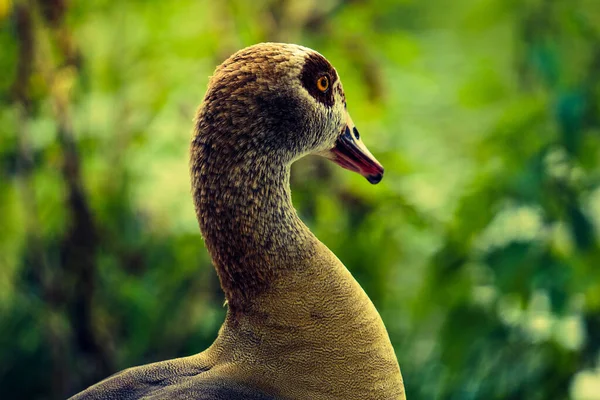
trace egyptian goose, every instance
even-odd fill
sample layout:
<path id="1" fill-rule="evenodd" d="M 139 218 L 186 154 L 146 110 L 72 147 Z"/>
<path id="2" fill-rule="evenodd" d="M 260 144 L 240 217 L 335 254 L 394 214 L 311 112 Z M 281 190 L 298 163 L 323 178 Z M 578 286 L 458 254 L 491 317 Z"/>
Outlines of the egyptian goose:
<path id="1" fill-rule="evenodd" d="M 324 57 L 311 49 L 291 44 L 263 43 L 238 51 L 216 69 L 196 117 L 191 147 L 191 180 L 197 218 L 207 247 L 217 271 L 228 305 L 227 317 L 213 345 L 200 354 L 127 369 L 75 395 L 73 399 L 235 399 L 390 400 L 405 399 L 402 377 L 388 334 L 376 309 L 361 287 L 335 255 L 317 239 L 299 218 L 292 205 L 289 181 L 291 163 L 307 154 L 317 154 L 328 158 L 345 168 L 360 173 L 372 183 L 379 183 L 384 169 L 365 147 L 347 111 L 343 88 L 336 71 Z"/>

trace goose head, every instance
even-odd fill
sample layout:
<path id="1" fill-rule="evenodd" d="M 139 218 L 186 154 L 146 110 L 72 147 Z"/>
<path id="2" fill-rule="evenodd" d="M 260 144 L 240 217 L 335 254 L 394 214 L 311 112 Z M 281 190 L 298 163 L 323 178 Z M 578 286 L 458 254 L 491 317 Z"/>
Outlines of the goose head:
<path id="1" fill-rule="evenodd" d="M 383 175 L 383 168 L 365 146 L 347 110 L 342 83 L 334 67 L 318 52 L 298 45 L 275 43 L 262 43 L 240 50 L 218 66 L 210 80 L 206 95 L 198 113 L 195 139 L 227 155 L 227 163 L 242 162 L 260 167 L 261 162 L 289 164 L 295 160 L 308 154 L 316 154 L 327 158 L 345 168 L 359 173 L 374 184 L 379 182 Z"/>

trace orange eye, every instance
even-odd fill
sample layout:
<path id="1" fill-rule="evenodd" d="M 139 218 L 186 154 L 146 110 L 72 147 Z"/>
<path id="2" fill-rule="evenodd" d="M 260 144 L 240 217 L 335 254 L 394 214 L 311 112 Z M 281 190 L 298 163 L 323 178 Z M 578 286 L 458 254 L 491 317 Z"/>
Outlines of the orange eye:
<path id="1" fill-rule="evenodd" d="M 317 87 L 321 92 L 325 92 L 328 90 L 329 86 L 329 79 L 327 76 L 323 75 L 317 81 Z"/>

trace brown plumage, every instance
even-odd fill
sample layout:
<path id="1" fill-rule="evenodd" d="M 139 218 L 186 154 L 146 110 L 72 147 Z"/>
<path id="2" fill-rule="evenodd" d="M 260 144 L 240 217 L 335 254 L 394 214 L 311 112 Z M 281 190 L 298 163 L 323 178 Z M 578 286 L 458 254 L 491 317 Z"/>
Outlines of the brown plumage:
<path id="1" fill-rule="evenodd" d="M 292 205 L 289 184 L 290 164 L 308 153 L 324 155 L 344 167 L 361 173 L 374 184 L 380 180 L 383 170 L 359 139 L 357 131 L 347 113 L 342 86 L 335 70 L 324 57 L 310 49 L 290 44 L 264 43 L 237 52 L 216 69 L 197 115 L 191 146 L 191 170 L 193 195 L 200 227 L 226 296 L 229 308 L 227 317 L 214 344 L 198 355 L 128 369 L 105 380 L 76 395 L 73 399 L 316 399 L 343 399 L 380 400 L 405 399 L 401 373 L 387 333 L 379 315 L 364 291 L 334 254 L 314 236 L 298 217 Z"/>

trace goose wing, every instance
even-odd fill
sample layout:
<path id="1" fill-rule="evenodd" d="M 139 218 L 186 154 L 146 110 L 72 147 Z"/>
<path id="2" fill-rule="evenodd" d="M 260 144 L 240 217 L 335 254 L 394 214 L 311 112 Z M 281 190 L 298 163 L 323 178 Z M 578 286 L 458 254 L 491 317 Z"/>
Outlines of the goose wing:
<path id="1" fill-rule="evenodd" d="M 195 363 L 190 363 L 183 359 L 178 359 L 127 369 L 109 377 L 70 398 L 69 400 L 127 400 L 148 399 L 157 400 L 161 399 L 194 400 L 279 400 L 274 397 L 263 393 L 255 388 L 229 380 L 225 377 L 208 377 L 205 373 L 211 368 L 199 366 Z"/>

